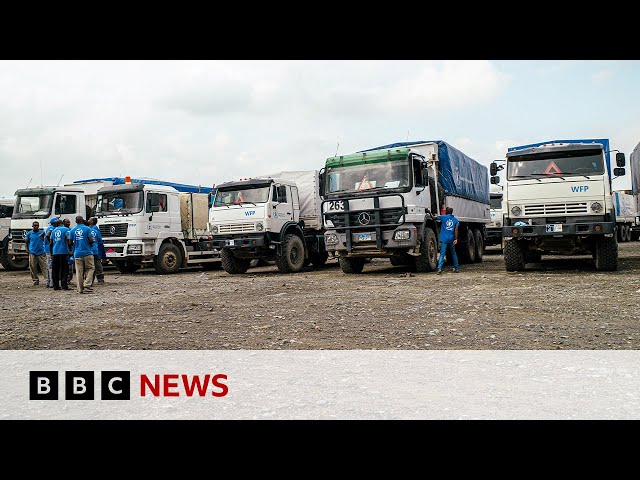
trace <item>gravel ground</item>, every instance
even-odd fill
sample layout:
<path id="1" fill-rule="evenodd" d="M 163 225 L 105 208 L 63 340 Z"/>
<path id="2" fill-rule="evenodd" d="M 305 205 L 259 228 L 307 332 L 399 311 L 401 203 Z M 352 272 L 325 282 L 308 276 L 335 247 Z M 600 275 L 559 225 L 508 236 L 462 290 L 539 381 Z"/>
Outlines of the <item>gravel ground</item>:
<path id="1" fill-rule="evenodd" d="M 320 270 L 311 269 L 295 274 L 280 274 L 275 266 L 253 268 L 243 275 L 229 275 L 222 270 L 206 272 L 196 267 L 170 276 L 144 270 L 128 275 L 107 268 L 105 285 L 95 285 L 95 293 L 87 295 L 71 291 L 52 291 L 43 285 L 33 286 L 28 271 L 11 272 L 0 269 L 0 349 L 104 350 L 185 349 L 499 349 L 640 349 L 640 242 L 621 243 L 618 272 L 597 272 L 590 257 L 547 257 L 524 272 L 506 272 L 500 251 L 489 248 L 482 263 L 461 266 L 460 274 L 409 273 L 404 267 L 392 267 L 387 260 L 372 260 L 360 275 L 344 275 L 334 260 Z"/>

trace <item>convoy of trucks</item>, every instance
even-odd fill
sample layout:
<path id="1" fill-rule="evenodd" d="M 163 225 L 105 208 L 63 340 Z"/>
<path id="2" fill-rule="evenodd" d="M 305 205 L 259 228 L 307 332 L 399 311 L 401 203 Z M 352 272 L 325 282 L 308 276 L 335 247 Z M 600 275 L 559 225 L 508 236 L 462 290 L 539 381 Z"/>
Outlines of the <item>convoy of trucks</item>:
<path id="1" fill-rule="evenodd" d="M 444 141 L 430 141 L 404 142 L 385 145 L 347 155 L 331 157 L 326 160 L 323 177 L 323 191 L 322 212 L 325 230 L 325 242 L 329 257 L 338 259 L 342 271 L 346 273 L 362 273 L 366 260 L 373 258 L 389 258 L 392 265 L 406 265 L 418 272 L 432 272 L 437 268 L 439 223 L 432 218 L 450 206 L 460 222 L 457 252 L 461 263 L 482 262 L 487 225 L 490 221 L 489 179 L 487 168 Z"/>
<path id="2" fill-rule="evenodd" d="M 210 213 L 209 222 L 214 246 L 219 249 L 223 268 L 229 274 L 244 274 L 254 260 L 275 261 L 279 271 L 285 273 L 298 272 L 308 263 L 321 268 L 328 258 L 324 240 L 324 232 L 320 210 L 321 200 L 321 179 L 319 170 L 302 171 L 284 171 L 253 178 L 219 184 Z"/>
<path id="3" fill-rule="evenodd" d="M 618 265 L 618 246 L 616 240 L 616 214 L 611 188 L 612 172 L 615 177 L 625 175 L 625 155 L 621 152 L 615 153 L 616 165 L 612 171 L 610 157 L 611 151 L 608 139 L 579 139 L 575 140 L 556 140 L 508 148 L 503 189 L 503 214 L 504 260 L 507 271 L 523 271 L 527 263 L 539 262 L 543 254 L 563 255 L 592 254 L 597 270 L 607 271 L 616 270 Z M 493 162 L 491 166 L 491 182 L 495 184 L 499 182 L 497 163 Z"/>

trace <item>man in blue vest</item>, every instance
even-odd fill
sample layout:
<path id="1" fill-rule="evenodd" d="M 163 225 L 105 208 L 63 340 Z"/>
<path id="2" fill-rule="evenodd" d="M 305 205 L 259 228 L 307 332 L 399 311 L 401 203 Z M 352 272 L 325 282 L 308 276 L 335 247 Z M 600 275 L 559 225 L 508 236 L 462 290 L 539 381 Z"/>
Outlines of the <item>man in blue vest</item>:
<path id="1" fill-rule="evenodd" d="M 453 207 L 447 207 L 444 215 L 432 216 L 437 220 L 441 221 L 439 240 L 440 242 L 440 251 L 437 269 L 437 274 L 441 275 L 445 256 L 449 251 L 453 261 L 454 267 L 453 271 L 458 274 L 459 270 L 459 265 L 455 247 L 458 241 L 458 231 L 459 221 L 453 214 Z"/>
<path id="2" fill-rule="evenodd" d="M 68 256 L 70 252 L 69 242 L 69 228 L 65 227 L 60 219 L 55 222 L 55 227 L 50 236 L 52 241 L 52 250 L 53 264 L 52 268 L 53 282 L 53 290 L 69 290 L 68 285 Z"/>
<path id="3" fill-rule="evenodd" d="M 95 231 L 86 225 L 83 216 L 76 216 L 76 225 L 69 233 L 69 246 L 72 247 L 75 266 L 77 289 L 78 293 L 93 293 L 92 287 L 94 271 L 94 259 L 92 251 L 92 246 L 95 240 Z"/>
<path id="4" fill-rule="evenodd" d="M 53 288 L 53 273 L 52 275 L 53 258 L 51 248 L 52 246 L 51 233 L 55 227 L 55 224 L 59 218 L 55 217 L 49 220 L 49 224 L 44 231 L 45 234 L 44 239 L 47 273 L 47 277 L 46 288 Z"/>
<path id="5" fill-rule="evenodd" d="M 38 266 L 47 281 L 47 273 L 44 240 L 44 230 L 39 230 L 39 221 L 34 221 L 32 224 L 32 230 L 27 233 L 25 237 L 25 242 L 29 255 L 29 267 L 34 286 L 39 285 Z"/>

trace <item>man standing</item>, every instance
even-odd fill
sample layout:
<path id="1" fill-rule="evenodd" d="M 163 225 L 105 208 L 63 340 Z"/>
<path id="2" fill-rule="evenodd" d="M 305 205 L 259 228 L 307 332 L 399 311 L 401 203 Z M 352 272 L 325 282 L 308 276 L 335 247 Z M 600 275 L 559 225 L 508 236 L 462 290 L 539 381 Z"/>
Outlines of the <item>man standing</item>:
<path id="1" fill-rule="evenodd" d="M 441 275 L 445 256 L 449 251 L 453 261 L 454 267 L 453 271 L 458 274 L 459 270 L 459 265 L 455 247 L 458 241 L 458 231 L 459 221 L 453 214 L 453 207 L 447 207 L 444 215 L 432 216 L 437 220 L 441 221 L 439 240 L 440 242 L 440 251 L 437 269 L 437 274 Z"/>
<path id="2" fill-rule="evenodd" d="M 53 263 L 52 250 L 51 251 L 52 244 L 51 233 L 55 227 L 55 224 L 59 218 L 55 217 L 50 220 L 50 221 L 44 232 L 45 232 L 44 241 L 45 254 L 46 258 L 47 275 L 46 288 L 53 288 L 53 280 L 52 267 Z"/>
<path id="3" fill-rule="evenodd" d="M 62 225 L 62 220 L 56 220 L 54 229 L 51 233 L 53 265 L 52 264 L 53 284 L 53 290 L 69 290 L 68 285 L 68 256 L 70 252 L 70 248 L 68 243 L 69 235 L 69 229 Z"/>
<path id="4" fill-rule="evenodd" d="M 95 232 L 95 240 L 92 246 L 92 253 L 94 258 L 95 272 L 95 276 L 98 284 L 104 284 L 104 273 L 102 261 L 102 258 L 106 258 L 103 240 L 101 234 L 97 225 L 98 221 L 98 217 L 91 217 L 89 220 L 89 225 Z M 93 278 L 92 283 L 93 285 Z"/>
<path id="5" fill-rule="evenodd" d="M 95 239 L 95 231 L 87 226 L 82 216 L 76 216 L 76 226 L 69 232 L 69 245 L 73 250 L 74 261 L 75 265 L 77 289 L 78 293 L 93 293 L 92 287 L 94 271 L 94 258 L 91 250 Z"/>
<path id="6" fill-rule="evenodd" d="M 28 232 L 25 238 L 26 247 L 29 254 L 29 267 L 34 286 L 39 285 L 38 268 L 39 267 L 46 281 L 48 278 L 46 264 L 46 260 L 44 242 L 44 231 L 39 230 L 39 222 L 35 221 L 32 224 L 32 230 Z"/>

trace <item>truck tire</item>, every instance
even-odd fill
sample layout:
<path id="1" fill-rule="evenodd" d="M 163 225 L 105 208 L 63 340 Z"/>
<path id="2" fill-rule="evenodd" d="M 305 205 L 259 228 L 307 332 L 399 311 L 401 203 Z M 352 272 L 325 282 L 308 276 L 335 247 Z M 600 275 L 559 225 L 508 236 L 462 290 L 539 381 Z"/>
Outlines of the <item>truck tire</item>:
<path id="1" fill-rule="evenodd" d="M 510 272 L 517 271 L 521 271 L 525 269 L 525 256 L 522 248 L 518 240 L 513 239 L 505 242 L 504 249 L 504 258 L 506 271 Z"/>
<path id="2" fill-rule="evenodd" d="M 326 263 L 328 259 L 328 254 L 325 250 L 325 252 L 313 252 L 309 254 L 309 260 L 312 265 L 316 268 L 322 268 Z"/>
<path id="3" fill-rule="evenodd" d="M 473 233 L 471 229 L 464 229 L 461 233 L 459 242 L 456 246 L 457 250 L 457 254 L 460 263 L 474 263 L 476 258 L 475 253 L 475 239 Z"/>
<path id="4" fill-rule="evenodd" d="M 294 273 L 299 271 L 303 268 L 305 261 L 305 256 L 304 243 L 297 235 L 291 234 L 286 234 L 284 240 L 280 253 L 275 256 L 276 264 L 280 272 L 285 273 Z"/>
<path id="5" fill-rule="evenodd" d="M 622 243 L 624 241 L 623 239 L 624 225 L 620 224 L 618 224 L 616 229 L 617 231 L 616 233 L 618 242 Z"/>
<path id="6" fill-rule="evenodd" d="M 125 274 L 129 273 L 133 273 L 137 271 L 141 268 L 141 265 L 132 262 L 128 260 L 111 260 L 117 270 L 121 273 Z"/>
<path id="7" fill-rule="evenodd" d="M 618 264 L 618 246 L 615 238 L 601 237 L 596 240 L 594 256 L 596 270 L 601 271 L 613 271 L 617 270 Z"/>
<path id="8" fill-rule="evenodd" d="M 625 225 L 626 242 L 630 242 L 631 240 L 631 229 L 630 225 Z"/>
<path id="9" fill-rule="evenodd" d="M 638 241 L 640 238 L 640 230 L 636 230 L 636 231 L 631 230 L 630 234 L 632 242 L 633 241 Z"/>
<path id="10" fill-rule="evenodd" d="M 221 261 L 223 269 L 229 274 L 241 274 L 245 273 L 248 269 L 250 265 L 250 259 L 240 258 L 235 257 L 235 256 L 231 250 L 227 248 L 223 248 L 221 255 Z"/>
<path id="11" fill-rule="evenodd" d="M 9 241 L 8 237 L 3 240 L 2 245 L 2 249 L 0 257 L 0 263 L 4 268 L 6 270 L 11 271 L 24 270 L 28 269 L 28 257 L 17 259 L 9 253 L 8 245 Z"/>
<path id="12" fill-rule="evenodd" d="M 426 227 L 425 229 L 424 236 L 421 241 L 420 246 L 420 255 L 414 258 L 416 272 L 431 272 L 437 269 L 438 246 L 435 234 L 432 228 Z"/>
<path id="13" fill-rule="evenodd" d="M 473 233 L 475 241 L 475 262 L 478 263 L 482 262 L 485 249 L 483 236 L 481 229 L 473 229 Z"/>
<path id="14" fill-rule="evenodd" d="M 182 264 L 182 255 L 180 249 L 175 245 L 171 243 L 166 243 L 161 246 L 157 256 L 154 258 L 154 267 L 156 271 L 161 274 L 172 274 L 178 272 Z"/>
<path id="15" fill-rule="evenodd" d="M 341 268 L 344 273 L 349 274 L 354 274 L 361 273 L 363 270 L 365 262 L 365 258 L 356 258 L 344 257 L 340 256 L 339 259 L 339 263 Z"/>

